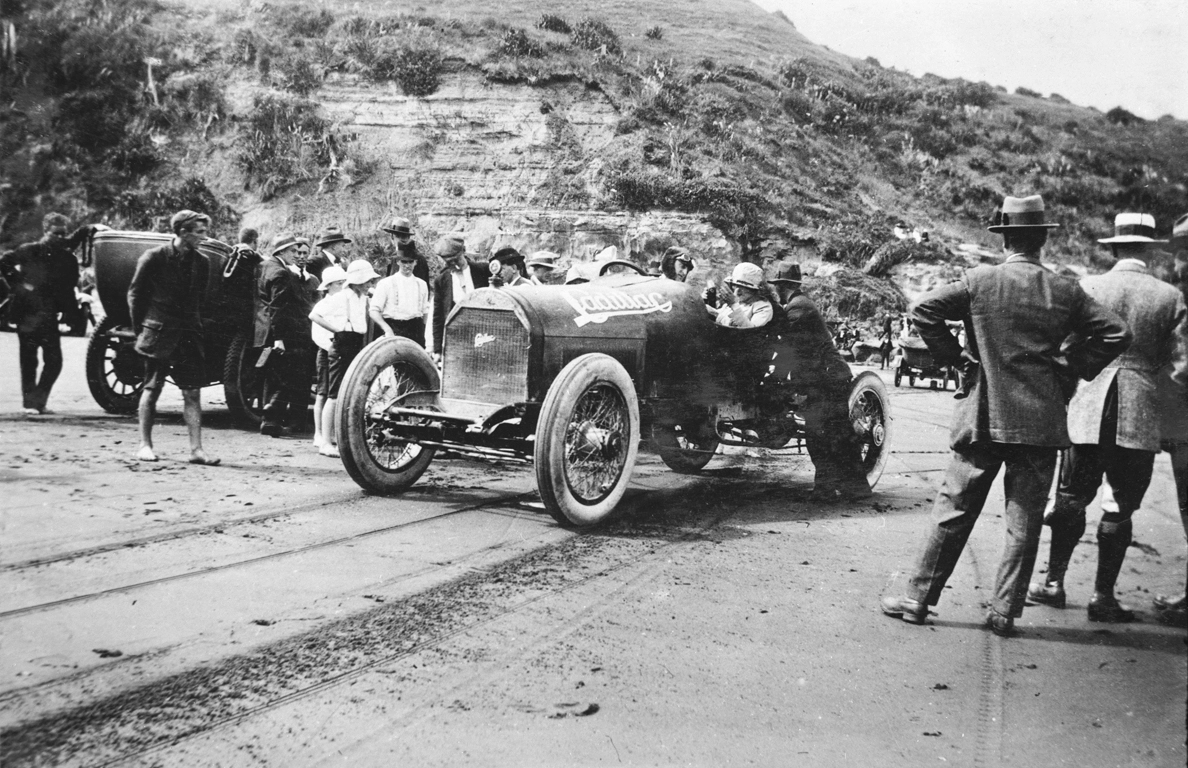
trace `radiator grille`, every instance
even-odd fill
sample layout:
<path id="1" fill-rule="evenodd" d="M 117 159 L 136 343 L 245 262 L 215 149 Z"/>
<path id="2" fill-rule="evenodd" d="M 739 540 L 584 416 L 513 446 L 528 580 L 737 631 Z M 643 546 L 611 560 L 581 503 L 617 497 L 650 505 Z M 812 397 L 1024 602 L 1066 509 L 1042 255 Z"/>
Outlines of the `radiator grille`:
<path id="1" fill-rule="evenodd" d="M 529 333 L 512 311 L 463 307 L 445 329 L 442 397 L 500 405 L 527 401 Z"/>

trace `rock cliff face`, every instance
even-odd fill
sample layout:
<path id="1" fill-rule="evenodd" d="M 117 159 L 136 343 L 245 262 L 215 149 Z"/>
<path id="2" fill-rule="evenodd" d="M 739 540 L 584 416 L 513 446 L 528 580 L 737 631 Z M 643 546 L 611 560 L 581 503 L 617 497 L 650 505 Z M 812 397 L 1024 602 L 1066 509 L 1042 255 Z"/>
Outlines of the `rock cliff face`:
<path id="1" fill-rule="evenodd" d="M 448 76 L 439 90 L 425 99 L 405 96 L 396 88 L 341 75 L 326 83 L 315 96 L 323 112 L 351 140 L 351 153 L 371 168 L 354 182 L 321 192 L 312 184 L 265 202 L 252 190 L 236 189 L 231 166 L 235 143 L 229 133 L 185 154 L 182 171 L 203 177 L 244 214 L 243 225 L 257 227 L 265 237 L 284 230 L 311 232 L 333 223 L 357 237 L 374 232 L 395 215 L 412 218 L 422 243 L 451 231 L 465 231 L 469 248 L 478 254 L 507 243 L 525 251 L 549 249 L 570 260 L 586 260 L 609 244 L 642 263 L 671 244 L 692 245 L 715 261 L 733 258 L 732 244 L 702 218 L 685 214 L 612 212 L 595 208 L 592 179 L 599 166 L 579 158 L 600 157 L 612 141 L 620 114 L 600 90 L 575 81 L 540 86 L 491 84 L 475 71 L 458 71 Z M 244 80 L 229 88 L 231 118 L 247 115 L 261 86 Z"/>

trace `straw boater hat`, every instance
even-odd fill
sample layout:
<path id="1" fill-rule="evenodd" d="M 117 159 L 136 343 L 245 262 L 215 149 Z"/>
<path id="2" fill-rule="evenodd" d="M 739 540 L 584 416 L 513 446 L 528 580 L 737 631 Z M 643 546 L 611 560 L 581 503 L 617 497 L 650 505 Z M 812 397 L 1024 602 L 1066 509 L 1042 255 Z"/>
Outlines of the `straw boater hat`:
<path id="1" fill-rule="evenodd" d="M 346 269 L 345 280 L 348 285 L 357 285 L 364 284 L 372 280 L 380 277 L 369 262 L 363 259 L 358 259 L 350 263 Z"/>
<path id="2" fill-rule="evenodd" d="M 1138 243 L 1166 243 L 1166 240 L 1158 240 L 1154 238 L 1156 231 L 1154 217 L 1150 214 L 1125 212 L 1117 214 L 1114 224 L 1115 232 L 1114 237 L 1098 239 L 1098 243 L 1107 244 Z"/>
<path id="3" fill-rule="evenodd" d="M 551 270 L 556 270 L 556 262 L 559 257 L 556 253 L 542 250 L 532 253 L 526 263 L 527 267 L 541 266 Z"/>
<path id="4" fill-rule="evenodd" d="M 775 275 L 768 280 L 769 283 L 792 283 L 801 284 L 803 281 L 800 266 L 799 264 L 790 262 L 779 262 Z"/>
<path id="5" fill-rule="evenodd" d="M 330 226 L 323 230 L 316 242 L 316 246 L 320 248 L 339 243 L 352 243 L 353 241 L 345 236 L 339 228 L 335 226 Z"/>
<path id="6" fill-rule="evenodd" d="M 330 265 L 323 271 L 321 280 L 318 290 L 325 290 L 332 284 L 346 280 L 347 274 L 343 268 L 337 265 Z"/>
<path id="7" fill-rule="evenodd" d="M 385 232 L 394 235 L 412 235 L 411 223 L 407 218 L 397 217 L 392 220 L 390 224 L 381 228 Z"/>
<path id="8" fill-rule="evenodd" d="M 1044 204 L 1041 196 L 1034 195 L 1023 198 L 1006 196 L 1000 210 L 996 211 L 993 224 L 987 228 L 989 232 L 1000 232 L 1030 228 L 1057 228 L 1059 224 L 1044 223 Z"/>
<path id="9" fill-rule="evenodd" d="M 727 284 L 739 287 L 748 288 L 754 290 L 760 290 L 763 282 L 763 273 L 761 268 L 754 264 L 747 262 L 743 262 L 735 266 L 733 270 L 730 278 L 725 281 Z"/>

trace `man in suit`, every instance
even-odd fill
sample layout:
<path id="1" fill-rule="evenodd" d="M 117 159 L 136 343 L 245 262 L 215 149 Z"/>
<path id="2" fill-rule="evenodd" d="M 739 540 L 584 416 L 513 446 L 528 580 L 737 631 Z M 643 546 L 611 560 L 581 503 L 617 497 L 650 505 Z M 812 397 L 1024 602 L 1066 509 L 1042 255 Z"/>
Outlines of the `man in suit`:
<path id="1" fill-rule="evenodd" d="M 69 219 L 60 213 L 49 213 L 42 220 L 43 236 L 39 241 L 24 244 L 0 256 L 0 275 L 11 285 L 12 295 L 8 309 L 8 319 L 17 326 L 22 392 L 24 413 L 30 415 L 49 413 L 47 403 L 50 392 L 61 372 L 63 363 L 58 316 L 71 323 L 80 310 L 74 289 L 79 277 L 79 263 L 72 251 L 96 230 L 96 226 L 83 226 L 68 236 Z M 39 378 L 38 373 L 38 352 L 43 357 Z"/>
<path id="2" fill-rule="evenodd" d="M 848 399 L 852 377 L 851 370 L 834 345 L 829 331 L 817 307 L 802 290 L 802 278 L 799 264 L 781 261 L 768 282 L 774 290 L 781 310 L 774 321 L 777 337 L 772 373 L 764 383 L 805 398 L 799 410 L 805 419 L 806 445 L 815 470 L 813 496 L 816 501 L 828 502 L 861 499 L 872 495 L 861 461 L 861 447 L 850 419 Z"/>
<path id="3" fill-rule="evenodd" d="M 1055 467 L 1057 451 L 1070 444 L 1064 406 L 1073 378 L 1092 379 L 1130 344 L 1130 334 L 1122 320 L 1090 298 L 1076 282 L 1056 275 L 1039 263 L 1050 225 L 1045 222 L 1042 198 L 1033 196 L 1024 198 L 1007 197 L 989 230 L 1003 234 L 1005 262 L 967 270 L 959 281 L 925 294 L 911 309 L 911 318 L 938 365 L 961 365 L 965 369 L 970 393 L 956 405 L 950 438 L 951 456 L 933 511 L 932 529 L 909 577 L 906 595 L 882 598 L 882 612 L 911 623 L 924 624 L 929 606 L 936 605 L 981 511 L 995 477 L 1005 464 L 1006 542 L 985 624 L 996 634 L 1009 637 L 1022 610 L 1039 542 L 1043 514 Z M 964 350 L 945 322 L 962 320 L 972 332 Z M 1071 335 L 1077 334 L 1075 344 L 1064 345 Z"/>
<path id="4" fill-rule="evenodd" d="M 490 285 L 494 287 L 513 287 L 532 284 L 527 276 L 526 263 L 525 257 L 514 247 L 505 246 L 496 250 L 492 255 L 488 263 L 488 269 Z"/>
<path id="5" fill-rule="evenodd" d="M 173 242 L 145 251 L 139 258 L 127 295 L 131 321 L 137 336 L 135 348 L 145 359 L 146 379 L 139 403 L 138 414 L 141 440 L 136 459 L 155 463 L 158 459 L 153 446 L 152 435 L 157 403 L 167 376 L 171 376 L 183 393 L 183 419 L 188 429 L 191 452 L 190 463 L 217 466 L 219 459 L 207 457 L 202 445 L 200 388 L 209 383 L 205 366 L 201 309 L 209 274 L 209 260 L 197 248 L 208 235 L 210 220 L 205 214 L 184 210 L 173 215 L 170 223 L 174 234 Z"/>
<path id="6" fill-rule="evenodd" d="M 490 273 L 486 263 L 475 262 L 468 257 L 463 237 L 459 234 L 451 234 L 438 241 L 434 248 L 435 254 L 444 260 L 446 266 L 434 281 L 432 330 L 434 359 L 440 359 L 445 322 L 456 302 L 474 290 L 489 285 Z"/>
<path id="7" fill-rule="evenodd" d="M 254 346 L 271 350 L 265 372 L 273 386 L 271 396 L 263 409 L 260 433 L 277 438 L 284 434 L 287 422 L 296 422 L 307 406 L 313 373 L 313 364 L 310 312 L 315 304 L 318 281 L 303 271 L 310 252 L 309 241 L 290 235 L 279 235 L 271 242 L 270 255 L 260 264 L 257 282 L 257 308 L 255 322 Z"/>
<path id="8" fill-rule="evenodd" d="M 332 265 L 337 265 L 341 266 L 344 262 L 342 256 L 328 249 L 332 246 L 338 247 L 348 245 L 353 242 L 336 226 L 329 226 L 321 232 L 315 244 L 316 253 L 310 257 L 306 265 L 306 271 L 315 277 L 320 282 L 325 268 Z"/>
<path id="9" fill-rule="evenodd" d="M 1132 514 L 1139 508 L 1151 479 L 1155 455 L 1160 449 L 1159 371 L 1171 362 L 1171 378 L 1182 391 L 1188 380 L 1188 308 L 1180 291 L 1152 275 L 1148 267 L 1151 246 L 1156 243 L 1154 218 L 1150 214 L 1122 213 L 1115 218 L 1115 236 L 1097 241 L 1111 246 L 1116 263 L 1110 273 L 1083 278 L 1081 285 L 1087 294 L 1125 320 L 1133 334 L 1133 344 L 1091 381 L 1080 383 L 1068 407 L 1068 427 L 1072 445 L 1064 456 L 1055 504 L 1045 520 L 1052 530 L 1047 580 L 1030 585 L 1028 597 L 1035 602 L 1063 608 L 1066 602 L 1064 576 L 1074 550 L 1086 527 L 1086 508 L 1097 494 L 1104 473 L 1112 486 L 1117 509 L 1104 511 L 1097 529 L 1098 560 L 1094 592 L 1088 604 L 1088 620 L 1102 622 L 1133 622 L 1136 614 L 1116 601 L 1114 587 L 1131 540 Z"/>

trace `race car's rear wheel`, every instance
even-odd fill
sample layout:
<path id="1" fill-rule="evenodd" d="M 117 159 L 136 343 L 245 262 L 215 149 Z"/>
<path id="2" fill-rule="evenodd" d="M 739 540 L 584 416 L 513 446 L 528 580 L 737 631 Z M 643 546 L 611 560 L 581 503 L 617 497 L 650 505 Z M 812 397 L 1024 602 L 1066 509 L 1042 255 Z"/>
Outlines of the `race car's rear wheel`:
<path id="1" fill-rule="evenodd" d="M 579 527 L 595 525 L 610 515 L 626 490 L 638 452 L 639 412 L 634 384 L 621 364 L 606 354 L 588 354 L 571 361 L 554 380 L 542 404 L 535 437 L 534 458 L 539 492 L 547 510 L 561 525 Z"/>
<path id="2" fill-rule="evenodd" d="M 95 401 L 107 412 L 119 414 L 132 413 L 136 411 L 144 383 L 144 359 L 134 350 L 134 339 L 130 336 L 116 335 L 117 325 L 111 318 L 104 318 L 94 331 L 87 345 L 85 367 L 88 386 Z"/>
<path id="3" fill-rule="evenodd" d="M 428 407 L 440 388 L 439 374 L 428 353 L 416 343 L 404 338 L 380 338 L 365 347 L 347 369 L 339 393 L 336 416 L 341 459 L 349 475 L 366 491 L 378 494 L 398 493 L 410 487 L 427 469 L 435 454 L 435 449 L 400 440 L 392 434 L 399 428 L 384 415 L 387 408 L 398 399 L 403 406 Z"/>
<path id="4" fill-rule="evenodd" d="M 710 428 L 704 428 L 698 424 L 657 425 L 652 428 L 652 444 L 662 461 L 673 471 L 684 474 L 694 474 L 704 468 L 712 459 L 719 445 L 719 440 Z"/>
<path id="5" fill-rule="evenodd" d="M 868 483 L 873 488 L 880 478 L 889 455 L 892 432 L 892 418 L 888 393 L 881 379 L 872 372 L 868 371 L 860 374 L 852 384 L 849 399 L 849 409 L 851 422 L 861 444 L 861 459 Z"/>

